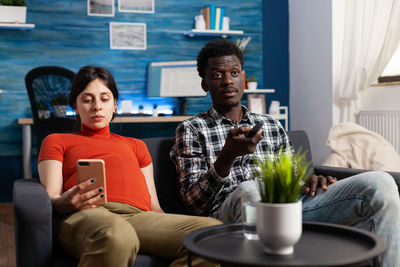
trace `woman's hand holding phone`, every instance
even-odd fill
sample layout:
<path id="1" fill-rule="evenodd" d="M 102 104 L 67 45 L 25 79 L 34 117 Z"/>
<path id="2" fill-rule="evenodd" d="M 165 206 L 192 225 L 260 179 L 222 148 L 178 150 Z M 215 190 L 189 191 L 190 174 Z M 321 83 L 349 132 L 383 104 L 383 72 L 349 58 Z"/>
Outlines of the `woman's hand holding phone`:
<path id="1" fill-rule="evenodd" d="M 105 182 L 105 164 L 103 160 L 99 159 L 81 159 L 77 161 L 77 180 L 78 184 L 74 186 L 60 195 L 52 198 L 52 202 L 55 209 L 62 214 L 67 214 L 81 210 L 98 207 L 106 203 L 107 200 Z"/>
<path id="2" fill-rule="evenodd" d="M 101 187 L 97 187 L 91 190 L 88 190 L 93 184 L 96 181 L 88 180 L 73 187 L 66 191 L 60 196 L 52 200 L 53 206 L 59 213 L 66 214 L 72 213 L 81 210 L 98 207 L 104 197 L 104 189 Z"/>

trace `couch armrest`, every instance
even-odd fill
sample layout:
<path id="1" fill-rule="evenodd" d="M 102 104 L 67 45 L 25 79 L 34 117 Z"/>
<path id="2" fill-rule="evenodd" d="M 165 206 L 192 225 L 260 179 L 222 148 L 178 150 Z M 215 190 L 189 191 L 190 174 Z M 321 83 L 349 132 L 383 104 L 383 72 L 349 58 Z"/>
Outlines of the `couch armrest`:
<path id="1" fill-rule="evenodd" d="M 327 176 L 329 175 L 337 178 L 338 180 L 346 178 L 360 173 L 370 171 L 370 170 L 361 169 L 343 168 L 339 167 L 323 166 L 314 166 L 314 168 L 315 174 L 320 175 Z M 392 175 L 398 187 L 400 193 L 400 172 L 388 172 L 386 172 Z"/>
<path id="2" fill-rule="evenodd" d="M 15 235 L 16 261 L 18 267 L 33 266 L 46 266 L 50 261 L 52 253 L 52 204 L 43 186 L 35 179 L 19 179 L 14 182 L 13 196 Z"/>

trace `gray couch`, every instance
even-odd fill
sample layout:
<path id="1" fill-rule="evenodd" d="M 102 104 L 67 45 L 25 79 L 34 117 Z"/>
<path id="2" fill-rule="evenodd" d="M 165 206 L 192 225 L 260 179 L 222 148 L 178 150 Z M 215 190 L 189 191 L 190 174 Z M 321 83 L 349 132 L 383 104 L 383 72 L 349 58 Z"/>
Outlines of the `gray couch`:
<path id="1" fill-rule="evenodd" d="M 15 181 L 14 185 L 13 198 L 15 221 L 16 255 L 17 267 L 27 267 L 58 266 L 62 267 L 77 266 L 78 260 L 73 258 L 60 250 L 53 244 L 52 233 L 52 206 L 49 198 L 46 192 L 40 183 L 34 179 L 20 179 Z M 189 214 L 179 197 L 179 187 L 175 168 L 169 157 L 169 152 L 174 140 L 173 138 L 150 138 L 144 140 L 148 147 L 153 160 L 155 182 L 159 200 L 161 205 L 165 212 L 174 213 Z M 366 170 L 360 170 L 328 167 L 314 166 L 314 171 L 316 174 L 336 176 L 339 180 Z M 148 255 L 139 254 L 134 265 L 135 266 L 152 266 L 157 267 L 168 266 L 170 260 Z M 296 151 L 301 147 L 309 152 L 309 144 L 307 134 L 303 131 L 291 131 L 289 134 Z M 400 173 L 391 173 L 395 179 L 398 186 L 400 182 Z M 311 153 L 307 153 L 307 159 L 312 162 Z"/>

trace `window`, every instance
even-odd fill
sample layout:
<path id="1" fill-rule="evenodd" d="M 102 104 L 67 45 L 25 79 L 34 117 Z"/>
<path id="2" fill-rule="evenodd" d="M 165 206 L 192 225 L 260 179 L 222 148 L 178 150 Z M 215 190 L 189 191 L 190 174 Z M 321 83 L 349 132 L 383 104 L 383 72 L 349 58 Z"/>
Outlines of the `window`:
<path id="1" fill-rule="evenodd" d="M 385 68 L 382 74 L 378 79 L 378 83 L 400 82 L 400 49 L 399 47 Z"/>

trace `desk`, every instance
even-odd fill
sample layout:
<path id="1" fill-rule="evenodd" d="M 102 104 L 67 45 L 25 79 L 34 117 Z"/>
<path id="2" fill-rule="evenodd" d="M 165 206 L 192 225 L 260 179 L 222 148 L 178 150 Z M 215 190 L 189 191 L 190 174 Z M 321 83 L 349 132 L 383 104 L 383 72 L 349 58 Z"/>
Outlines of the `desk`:
<path id="1" fill-rule="evenodd" d="M 209 227 L 194 231 L 184 237 L 184 246 L 192 253 L 221 264 L 224 266 L 358 266 L 370 263 L 374 259 L 386 251 L 387 246 L 386 242 L 379 236 L 369 232 L 351 227 L 343 226 L 334 224 L 303 222 L 303 232 L 300 241 L 296 244 L 292 255 L 282 256 L 271 255 L 264 252 L 263 246 L 259 240 L 248 240 L 244 238 L 242 232 L 243 224 L 228 224 Z"/>
<path id="2" fill-rule="evenodd" d="M 23 166 L 24 178 L 31 178 L 32 176 L 31 164 L 32 158 L 32 141 L 31 127 L 33 124 L 33 118 L 18 118 L 18 124 L 22 126 L 22 135 L 23 157 Z M 181 122 L 187 119 L 191 118 L 191 116 L 177 116 L 165 117 L 159 116 L 161 117 L 115 117 L 111 123 L 153 123 L 176 122 Z"/>

